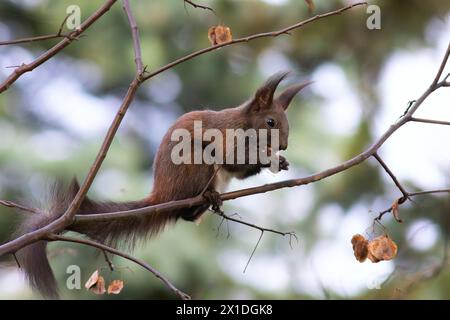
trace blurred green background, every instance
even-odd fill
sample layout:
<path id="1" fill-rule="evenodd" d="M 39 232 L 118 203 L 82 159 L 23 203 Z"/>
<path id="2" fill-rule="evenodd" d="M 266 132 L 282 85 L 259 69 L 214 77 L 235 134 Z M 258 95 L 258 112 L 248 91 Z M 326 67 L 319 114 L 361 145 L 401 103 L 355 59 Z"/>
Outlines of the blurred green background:
<path id="1" fill-rule="evenodd" d="M 184 63 L 143 84 L 125 119 L 89 195 L 103 200 L 132 200 L 144 197 L 152 188 L 152 162 L 157 147 L 165 131 L 178 116 L 190 110 L 234 106 L 246 100 L 269 75 L 280 70 L 292 69 L 291 81 L 311 78 L 316 83 L 295 99 L 289 110 L 291 130 L 289 148 L 285 153 L 291 164 L 291 170 L 277 175 L 265 173 L 245 181 L 233 181 L 230 190 L 308 175 L 335 165 L 361 152 L 404 112 L 408 101 L 418 97 L 433 78 L 450 38 L 450 2 L 437 0 L 417 1 L 369 1 L 381 7 L 381 30 L 369 30 L 366 26 L 367 15 L 364 6 L 308 25 L 285 36 L 266 38 L 217 50 Z M 380 227 L 372 228 L 372 219 L 401 195 L 372 158 L 364 164 L 315 184 L 228 201 L 224 208 L 228 214 L 238 213 L 245 221 L 298 234 L 299 242 L 290 247 L 288 239 L 271 234 L 265 234 L 246 272 L 244 267 L 259 237 L 259 231 L 231 223 L 221 225 L 218 216 L 208 216 L 200 226 L 181 221 L 158 237 L 140 246 L 135 254 L 166 275 L 179 288 L 199 299 L 240 298 L 294 299 L 325 298 L 450 298 L 450 272 L 445 268 L 431 277 L 442 261 L 449 228 L 450 200 L 448 195 L 419 197 L 399 209 L 405 223 L 399 224 L 387 216 L 382 221 L 389 235 L 399 244 L 399 256 L 391 262 L 361 264 L 354 259 L 350 239 L 357 232 L 372 238 L 384 232 Z M 0 198 L 45 208 L 45 192 L 54 179 L 84 178 L 135 71 L 130 29 L 119 1 L 109 12 L 89 29 L 82 38 L 33 72 L 23 76 L 6 92 L 0 95 Z M 182 4 L 182 0 L 132 0 L 132 5 L 140 30 L 144 63 L 150 71 L 193 51 L 209 46 L 207 31 L 210 26 L 222 23 L 230 27 L 234 37 L 278 29 L 310 17 L 306 4 L 299 0 L 242 1 L 230 0 L 198 1 L 214 8 L 217 15 Z M 113 258 L 118 271 L 110 273 L 102 257 L 93 249 L 65 243 L 51 243 L 48 252 L 64 299 L 174 298 L 173 294 L 148 272 L 120 258 Z M 391 139 L 379 152 L 409 190 L 449 187 L 448 128 L 413 124 Z M 57 31 L 69 5 L 79 4 L 84 21 L 103 1 L 6 0 L 0 2 L 0 40 L 53 33 Z M 65 290 L 67 265 L 81 266 L 83 284 L 95 269 L 100 268 L 106 279 L 122 278 L 126 283 L 123 292 L 116 296 L 97 296 L 85 290 Z M 6 78 L 13 66 L 30 61 L 52 46 L 57 39 L 37 43 L 0 47 L 0 79 Z M 0 257 L 0 299 L 39 298 L 27 288 L 12 258 Z M 449 93 L 441 88 L 424 107 L 423 117 L 450 117 L 448 109 Z M 0 242 L 7 241 L 20 216 L 11 209 L 0 207 Z M 315 14 L 339 8 L 350 1 L 315 1 Z"/>

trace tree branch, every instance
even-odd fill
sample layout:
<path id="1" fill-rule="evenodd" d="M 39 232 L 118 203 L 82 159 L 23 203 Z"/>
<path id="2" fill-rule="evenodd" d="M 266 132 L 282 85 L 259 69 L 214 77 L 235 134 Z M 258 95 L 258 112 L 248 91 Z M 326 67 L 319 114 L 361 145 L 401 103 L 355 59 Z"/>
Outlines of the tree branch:
<path id="1" fill-rule="evenodd" d="M 91 240 L 85 239 L 81 239 L 73 237 L 68 237 L 55 234 L 50 234 L 44 238 L 48 241 L 60 241 L 78 243 L 97 248 L 104 251 L 109 252 L 113 254 L 121 257 L 131 261 L 141 266 L 152 273 L 156 277 L 162 281 L 167 287 L 183 300 L 187 300 L 191 297 L 177 288 L 163 275 L 158 271 L 142 260 L 125 253 L 118 250 L 97 242 Z"/>
<path id="2" fill-rule="evenodd" d="M 296 179 L 292 179 L 264 185 L 221 194 L 221 200 L 226 201 L 235 199 L 246 196 L 264 193 L 283 188 L 287 188 L 304 185 L 311 183 L 316 182 L 346 170 L 363 162 L 368 158 L 374 155 L 389 137 L 407 122 L 427 98 L 432 93 L 440 87 L 435 84 L 431 84 L 425 91 L 399 120 L 388 128 L 383 135 L 366 150 L 358 155 L 336 166 L 306 177 Z M 75 216 L 75 223 L 83 223 L 95 221 L 104 221 L 112 219 L 120 219 L 135 215 L 145 215 L 158 212 L 159 213 L 171 211 L 177 209 L 187 208 L 207 203 L 203 196 L 199 195 L 188 199 L 174 201 L 142 208 L 131 210 L 118 212 L 89 215 Z M 439 70 L 443 70 L 442 64 L 446 62 L 450 52 L 450 43 L 441 64 Z"/>
<path id="3" fill-rule="evenodd" d="M 144 69 L 142 59 L 140 40 L 139 31 L 137 24 L 132 12 L 130 5 L 129 0 L 123 0 L 123 9 L 125 12 L 132 31 L 133 49 L 134 49 L 135 61 L 137 72 L 138 75 L 143 73 Z"/>
<path id="4" fill-rule="evenodd" d="M 59 29 L 57 33 L 48 35 L 45 35 L 33 37 L 29 37 L 12 40 L 2 41 L 0 41 L 0 46 L 5 45 L 11 45 L 15 44 L 28 43 L 46 40 L 58 38 L 62 38 L 67 37 L 70 35 L 68 34 L 63 34 L 62 32 L 64 28 L 64 24 L 65 24 L 70 15 L 67 15 L 61 24 Z"/>
<path id="5" fill-rule="evenodd" d="M 26 64 L 25 63 L 15 69 L 0 85 L 0 93 L 5 91 L 17 80 L 24 74 L 33 70 L 41 65 L 47 61 L 58 53 L 70 44 L 71 44 L 74 39 L 76 39 L 85 31 L 95 22 L 106 13 L 117 0 L 108 0 L 96 11 L 76 29 L 70 33 L 62 40 L 60 42 L 30 63 Z"/>
<path id="6" fill-rule="evenodd" d="M 185 5 L 186 3 L 190 5 L 195 8 L 198 8 L 211 11 L 212 12 L 215 14 L 215 11 L 210 7 L 204 5 L 200 5 L 190 0 L 183 0 Z"/>

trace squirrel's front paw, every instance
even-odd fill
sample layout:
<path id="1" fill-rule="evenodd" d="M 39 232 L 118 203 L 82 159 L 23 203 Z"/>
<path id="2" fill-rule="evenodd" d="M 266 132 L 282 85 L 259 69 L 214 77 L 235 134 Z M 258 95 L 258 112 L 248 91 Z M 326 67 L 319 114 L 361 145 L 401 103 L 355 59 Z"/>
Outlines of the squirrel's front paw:
<path id="1" fill-rule="evenodd" d="M 280 172 L 282 170 L 288 170 L 289 168 L 289 163 L 285 157 L 281 156 L 279 156 L 279 168 Z"/>
<path id="2" fill-rule="evenodd" d="M 212 210 L 215 211 L 219 211 L 221 206 L 222 206 L 222 201 L 218 192 L 213 190 L 206 190 L 203 195 L 206 199 L 212 206 Z"/>

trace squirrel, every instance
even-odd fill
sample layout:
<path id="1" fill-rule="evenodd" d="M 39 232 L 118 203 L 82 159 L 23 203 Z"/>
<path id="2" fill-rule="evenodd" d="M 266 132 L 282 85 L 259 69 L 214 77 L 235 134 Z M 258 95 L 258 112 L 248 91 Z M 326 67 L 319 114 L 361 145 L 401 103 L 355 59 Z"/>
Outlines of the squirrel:
<path id="1" fill-rule="evenodd" d="M 263 168 L 268 168 L 270 164 L 260 162 L 250 163 L 237 164 L 233 163 L 213 164 L 175 164 L 171 159 L 171 154 L 176 142 L 172 140 L 172 134 L 177 129 L 185 129 L 193 133 L 194 121 L 202 121 L 203 129 L 217 129 L 223 132 L 227 129 L 254 129 L 258 131 L 262 129 L 279 129 L 279 150 L 285 150 L 288 146 L 289 126 L 285 111 L 296 94 L 311 82 L 291 85 L 274 99 L 274 93 L 280 82 L 287 76 L 288 72 L 280 72 L 271 76 L 256 92 L 253 97 L 237 107 L 216 111 L 206 110 L 189 112 L 178 118 L 165 135 L 158 149 L 154 162 L 154 185 L 150 194 L 142 200 L 122 203 L 92 201 L 89 197 L 85 197 L 76 215 L 105 213 L 130 210 L 197 196 L 203 192 L 204 197 L 208 200 L 206 204 L 188 208 L 178 209 L 171 212 L 155 213 L 144 216 L 133 216 L 123 219 L 70 225 L 65 231 L 75 231 L 101 243 L 114 247 L 125 244 L 132 248 L 137 239 L 148 238 L 157 234 L 168 224 L 173 223 L 181 218 L 188 221 L 197 221 L 209 207 L 218 208 L 221 204 L 220 195 L 231 178 L 244 179 L 259 173 Z M 58 299 L 58 287 L 46 254 L 47 241 L 41 240 L 23 248 L 17 252 L 17 258 L 31 287 L 39 292 L 44 298 Z M 56 184 L 51 193 L 50 208 L 43 214 L 31 215 L 24 220 L 19 228 L 18 234 L 23 234 L 45 226 L 59 217 L 64 213 L 80 188 L 75 178 L 67 189 L 60 184 Z M 289 162 L 282 156 L 277 156 L 279 160 L 279 170 L 288 170 Z M 270 144 L 266 152 L 270 153 L 278 150 L 271 150 Z M 247 142 L 245 149 L 249 147 Z"/>

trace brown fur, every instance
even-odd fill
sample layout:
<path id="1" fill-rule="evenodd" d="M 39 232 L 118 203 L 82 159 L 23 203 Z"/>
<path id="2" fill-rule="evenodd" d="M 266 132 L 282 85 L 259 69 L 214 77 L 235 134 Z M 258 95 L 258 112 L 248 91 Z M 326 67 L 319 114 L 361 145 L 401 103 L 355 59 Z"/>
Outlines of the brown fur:
<path id="1" fill-rule="evenodd" d="M 77 214 L 94 214 L 129 210 L 166 202 L 194 197 L 201 193 L 215 172 L 214 165 L 200 164 L 187 164 L 175 165 L 171 160 L 171 150 L 177 142 L 171 141 L 172 132 L 180 127 L 189 130 L 193 136 L 194 120 L 202 120 L 203 129 L 216 128 L 223 132 L 227 129 L 268 129 L 267 118 L 272 118 L 275 122 L 275 128 L 280 129 L 280 149 L 287 148 L 289 128 L 285 111 L 292 98 L 304 85 L 289 88 L 277 98 L 272 97 L 277 86 L 287 73 L 278 73 L 271 77 L 256 93 L 254 97 L 240 106 L 219 111 L 194 111 L 180 117 L 164 136 L 156 156 L 154 166 L 154 185 L 151 194 L 143 200 L 125 203 L 103 202 L 96 202 L 86 197 Z M 169 223 L 174 223 L 177 219 L 194 220 L 202 215 L 209 205 L 202 205 L 197 207 L 181 209 L 166 213 L 155 213 L 148 216 L 130 217 L 124 219 L 75 225 L 70 226 L 68 230 L 75 231 L 85 235 L 92 239 L 114 247 L 120 245 L 132 248 L 138 239 L 143 239 L 156 235 Z M 19 260 L 33 288 L 37 289 L 45 298 L 56 298 L 58 294 L 57 285 L 46 256 L 46 242 L 40 241 L 21 249 L 18 253 Z M 43 227 L 63 214 L 70 204 L 79 189 L 78 183 L 74 180 L 67 191 L 59 185 L 55 187 L 51 208 L 47 215 L 33 215 L 23 223 L 20 229 L 21 234 Z M 224 172 L 241 179 L 259 173 L 264 166 L 258 163 L 256 164 L 222 165 L 223 172 L 209 185 L 208 191 L 215 192 L 219 179 L 225 179 Z"/>

